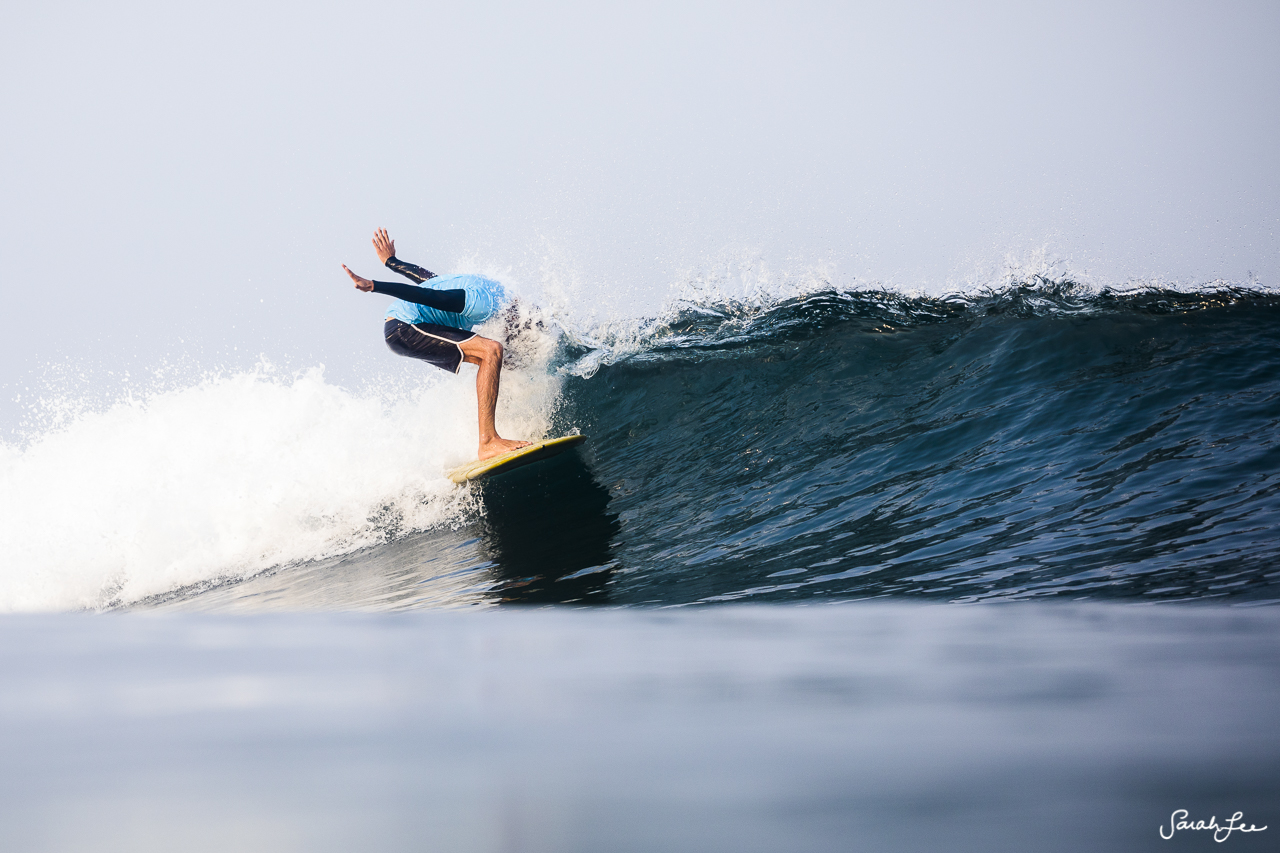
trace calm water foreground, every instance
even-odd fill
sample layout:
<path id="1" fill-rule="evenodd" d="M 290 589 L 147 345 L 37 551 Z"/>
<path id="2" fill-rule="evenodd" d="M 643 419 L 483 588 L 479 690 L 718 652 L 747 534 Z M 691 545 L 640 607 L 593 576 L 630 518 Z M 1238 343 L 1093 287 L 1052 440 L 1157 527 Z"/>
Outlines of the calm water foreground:
<path id="1" fill-rule="evenodd" d="M 16 851 L 448 851 L 1275 850 L 1280 836 L 1280 609 L 1186 605 L 859 603 L 810 606 L 732 605 L 709 609 L 510 609 L 382 614 L 70 614 L 0 619 L 1 849 Z M 1238 810 L 1263 832 L 1231 835 L 1220 845 L 1204 830 L 1159 837 L 1176 809 L 1223 822 Z"/>

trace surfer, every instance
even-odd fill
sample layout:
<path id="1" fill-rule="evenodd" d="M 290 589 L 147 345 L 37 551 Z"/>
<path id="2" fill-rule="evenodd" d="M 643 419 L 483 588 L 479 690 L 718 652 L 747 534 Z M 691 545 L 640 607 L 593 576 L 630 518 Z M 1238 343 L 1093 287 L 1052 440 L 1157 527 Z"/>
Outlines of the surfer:
<path id="1" fill-rule="evenodd" d="M 478 365 L 477 380 L 479 442 L 478 459 L 483 460 L 530 444 L 526 441 L 503 439 L 496 431 L 495 416 L 504 348 L 500 342 L 476 335 L 471 329 L 489 319 L 511 302 L 500 282 L 470 274 L 438 275 L 395 257 L 395 245 L 384 228 L 378 228 L 374 235 L 373 244 L 379 260 L 389 269 L 411 280 L 414 285 L 365 279 L 342 265 L 360 291 L 386 294 L 395 298 L 387 310 L 383 335 L 389 348 L 399 355 L 420 359 L 456 374 L 464 362 Z M 424 282 L 435 280 L 429 287 Z"/>

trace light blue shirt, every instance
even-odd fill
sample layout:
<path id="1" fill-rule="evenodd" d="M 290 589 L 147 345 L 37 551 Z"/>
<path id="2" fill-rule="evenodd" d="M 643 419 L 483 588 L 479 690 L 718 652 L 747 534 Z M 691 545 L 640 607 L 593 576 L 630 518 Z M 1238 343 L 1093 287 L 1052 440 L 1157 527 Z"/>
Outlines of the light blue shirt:
<path id="1" fill-rule="evenodd" d="M 486 321 L 501 309 L 509 301 L 506 291 L 499 282 L 482 276 L 471 274 L 451 274 L 434 277 L 416 286 L 428 289 L 443 290 L 462 289 L 465 293 L 464 310 L 460 313 L 444 312 L 433 308 L 396 299 L 389 305 L 386 316 L 388 320 L 393 318 L 409 324 L 429 323 L 461 329 L 470 330 Z"/>

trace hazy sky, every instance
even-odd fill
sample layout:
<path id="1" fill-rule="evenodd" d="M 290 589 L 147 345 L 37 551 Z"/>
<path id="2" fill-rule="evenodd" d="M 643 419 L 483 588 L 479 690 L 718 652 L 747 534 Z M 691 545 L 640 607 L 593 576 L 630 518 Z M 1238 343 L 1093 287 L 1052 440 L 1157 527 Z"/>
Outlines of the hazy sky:
<path id="1" fill-rule="evenodd" d="M 1186 282 L 1280 280 L 1280 51 L 1280 4 L 1274 2 L 828 3 L 284 3 L 8 3 L 0 13 L 1 244 L 5 279 L 0 296 L 0 388 L 5 406 L 51 363 L 135 369 L 178 357 L 198 365 L 251 363 L 258 353 L 326 367 L 342 382 L 385 357 L 379 333 L 385 298 L 357 294 L 340 274 L 339 261 L 372 276 L 371 231 L 388 226 L 404 257 L 439 271 L 486 267 L 531 293 L 560 289 L 590 309 L 654 310 L 690 269 L 756 252 L 779 275 L 820 267 L 837 277 L 942 291 L 1042 246 L 1104 284 L 1139 277 Z"/>

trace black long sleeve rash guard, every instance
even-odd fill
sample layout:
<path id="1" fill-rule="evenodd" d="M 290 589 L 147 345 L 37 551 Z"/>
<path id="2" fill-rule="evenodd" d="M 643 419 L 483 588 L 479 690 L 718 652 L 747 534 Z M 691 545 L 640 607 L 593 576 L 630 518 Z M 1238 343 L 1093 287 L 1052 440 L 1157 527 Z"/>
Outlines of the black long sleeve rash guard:
<path id="1" fill-rule="evenodd" d="M 384 264 L 387 268 L 419 284 L 437 276 L 430 271 L 416 265 L 401 260 L 393 255 L 386 260 Z"/>
<path id="2" fill-rule="evenodd" d="M 437 290 L 394 282 L 384 282 L 375 280 L 373 292 L 385 294 L 409 302 L 422 305 L 449 313 L 461 313 L 465 307 L 465 291 L 461 289 Z M 430 271 L 392 256 L 385 263 L 386 267 L 420 284 L 437 276 Z"/>

